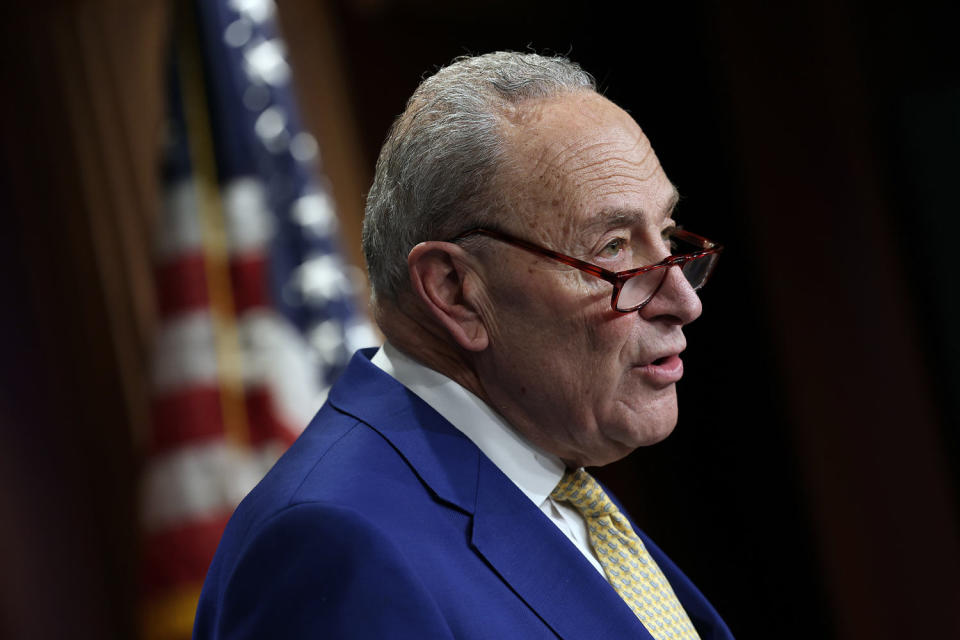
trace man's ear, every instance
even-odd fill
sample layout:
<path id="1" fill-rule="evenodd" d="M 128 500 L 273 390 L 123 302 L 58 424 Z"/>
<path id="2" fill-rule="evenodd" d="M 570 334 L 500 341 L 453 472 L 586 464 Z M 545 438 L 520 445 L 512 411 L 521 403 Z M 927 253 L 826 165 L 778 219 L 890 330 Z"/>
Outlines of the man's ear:
<path id="1" fill-rule="evenodd" d="M 488 335 L 481 315 L 464 294 L 464 280 L 470 273 L 463 250 L 453 243 L 431 241 L 418 244 L 408 253 L 408 271 L 413 290 L 427 311 L 450 335 L 458 345 L 469 351 L 482 351 L 488 346 Z"/>

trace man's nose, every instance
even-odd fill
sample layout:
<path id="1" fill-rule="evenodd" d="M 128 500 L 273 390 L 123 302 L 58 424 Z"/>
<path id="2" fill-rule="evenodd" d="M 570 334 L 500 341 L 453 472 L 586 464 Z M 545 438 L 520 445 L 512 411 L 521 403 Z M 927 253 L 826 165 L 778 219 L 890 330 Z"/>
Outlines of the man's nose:
<path id="1" fill-rule="evenodd" d="M 642 317 L 647 320 L 666 320 L 675 324 L 685 325 L 697 319 L 702 314 L 702 304 L 697 293 L 683 274 L 679 266 L 673 266 L 668 268 L 661 285 L 654 297 L 639 312 Z"/>

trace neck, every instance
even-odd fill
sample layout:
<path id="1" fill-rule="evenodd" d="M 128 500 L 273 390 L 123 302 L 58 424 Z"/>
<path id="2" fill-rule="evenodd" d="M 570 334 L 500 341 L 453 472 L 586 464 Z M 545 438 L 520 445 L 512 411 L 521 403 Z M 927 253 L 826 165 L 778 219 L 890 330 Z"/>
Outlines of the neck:
<path id="1" fill-rule="evenodd" d="M 475 353 L 464 350 L 451 339 L 445 329 L 424 312 L 415 301 L 401 299 L 398 303 L 378 301 L 375 307 L 375 317 L 383 333 L 393 346 L 418 362 L 446 376 L 471 392 L 504 418 L 518 434 L 535 446 L 558 457 L 570 468 L 607 463 L 588 460 L 581 452 L 559 440 L 546 431 L 497 386 L 498 377 L 489 360 L 489 352 Z M 490 389 L 482 383 L 482 378 L 492 382 Z M 478 373 L 485 368 L 487 372 L 483 378 Z"/>
<path id="2" fill-rule="evenodd" d="M 418 362 L 452 379 L 489 405 L 490 400 L 476 372 L 473 355 L 459 347 L 448 335 L 444 329 L 434 322 L 413 303 L 402 300 L 398 302 L 379 302 L 375 312 L 377 322 L 385 336 L 393 346 Z"/>

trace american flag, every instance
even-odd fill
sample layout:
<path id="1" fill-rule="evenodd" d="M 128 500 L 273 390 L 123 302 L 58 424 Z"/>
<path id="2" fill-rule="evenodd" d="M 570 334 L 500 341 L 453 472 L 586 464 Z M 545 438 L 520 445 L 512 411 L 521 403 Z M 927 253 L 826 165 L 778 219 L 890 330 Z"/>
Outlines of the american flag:
<path id="1" fill-rule="evenodd" d="M 198 0 L 182 4 L 170 63 L 168 126 L 164 163 L 165 200 L 157 231 L 156 282 L 161 323 L 154 356 L 152 424 L 142 483 L 144 638 L 188 638 L 204 576 L 222 531 L 233 509 L 306 425 L 325 398 L 327 389 L 354 350 L 377 342 L 368 320 L 354 308 L 360 272 L 343 261 L 337 246 L 337 219 L 314 137 L 300 128 L 283 44 L 276 27 L 272 0 Z"/>

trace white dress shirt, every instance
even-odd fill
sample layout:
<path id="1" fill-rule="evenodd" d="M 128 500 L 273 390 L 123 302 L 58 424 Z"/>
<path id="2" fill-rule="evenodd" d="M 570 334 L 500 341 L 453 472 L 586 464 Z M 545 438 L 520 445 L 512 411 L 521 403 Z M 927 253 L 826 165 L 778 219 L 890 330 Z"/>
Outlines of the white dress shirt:
<path id="1" fill-rule="evenodd" d="M 588 540 L 585 521 L 578 511 L 567 503 L 559 503 L 550 498 L 550 494 L 562 478 L 566 466 L 559 458 L 541 450 L 524 439 L 498 414 L 476 396 L 456 382 L 440 373 L 421 364 L 398 350 L 389 343 L 385 343 L 372 358 L 372 363 L 390 375 L 423 400 L 472 441 L 574 544 L 600 573 L 605 575 Z"/>

